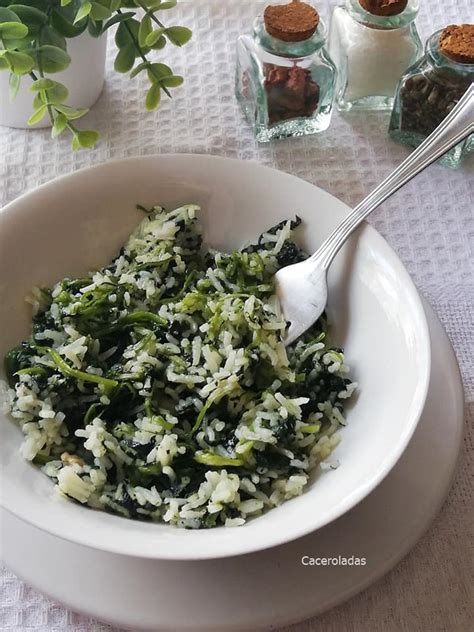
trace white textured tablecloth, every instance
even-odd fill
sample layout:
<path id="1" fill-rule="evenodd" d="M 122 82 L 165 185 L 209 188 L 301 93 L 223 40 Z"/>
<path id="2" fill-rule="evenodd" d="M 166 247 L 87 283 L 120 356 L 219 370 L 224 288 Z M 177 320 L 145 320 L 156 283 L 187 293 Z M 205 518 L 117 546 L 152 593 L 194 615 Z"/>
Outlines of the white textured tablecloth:
<path id="1" fill-rule="evenodd" d="M 324 135 L 258 146 L 243 120 L 233 95 L 234 51 L 238 34 L 249 30 L 260 3 L 249 0 L 189 0 L 175 10 L 177 22 L 189 25 L 194 30 L 193 42 L 181 50 L 173 49 L 173 68 L 186 76 L 185 86 L 176 92 L 172 102 L 165 99 L 157 113 L 146 114 L 143 107 L 144 83 L 142 79 L 131 80 L 113 73 L 113 55 L 109 53 L 107 83 L 101 98 L 88 116 L 87 125 L 102 130 L 102 140 L 93 152 L 71 153 L 68 141 L 52 142 L 47 131 L 20 131 L 0 127 L 0 206 L 39 184 L 79 168 L 111 159 L 144 154 L 176 152 L 209 153 L 258 161 L 299 176 L 323 188 L 353 206 L 410 152 L 387 138 L 388 115 L 379 113 L 335 116 L 331 128 Z M 438 313 L 453 342 L 463 373 L 467 403 L 467 416 L 464 449 L 456 481 L 437 520 L 415 549 L 386 577 L 360 595 L 316 619 L 292 627 L 293 631 L 363 632 L 466 632 L 472 628 L 473 591 L 473 497 L 474 345 L 473 305 L 474 185 L 472 159 L 457 173 L 435 166 L 417 178 L 370 219 L 401 257 L 417 284 Z M 16 578 L 8 569 L 0 570 L 0 629 L 18 632 L 111 632 L 110 627 L 63 609 Z M 450 23 L 473 22 L 474 0 L 423 0 L 418 22 L 423 39 L 435 30 Z M 326 19 L 335 1 L 317 3 Z"/>

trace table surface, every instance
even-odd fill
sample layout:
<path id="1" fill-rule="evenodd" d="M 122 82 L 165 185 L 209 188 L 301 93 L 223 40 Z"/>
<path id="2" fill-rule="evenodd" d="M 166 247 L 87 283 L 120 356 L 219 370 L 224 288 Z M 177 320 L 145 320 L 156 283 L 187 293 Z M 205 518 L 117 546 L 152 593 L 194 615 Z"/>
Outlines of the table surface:
<path id="1" fill-rule="evenodd" d="M 194 32 L 193 42 L 182 49 L 173 49 L 173 69 L 187 78 L 172 101 L 165 100 L 155 113 L 144 113 L 144 79 L 130 80 L 113 72 L 113 43 L 109 47 L 106 86 L 100 98 L 84 122 L 102 131 L 102 140 L 94 151 L 72 153 L 67 140 L 51 141 L 47 130 L 25 131 L 0 128 L 0 206 L 55 176 L 114 158 L 157 153 L 204 153 L 254 160 L 300 176 L 337 196 L 349 205 L 354 205 L 410 152 L 387 137 L 388 113 L 335 115 L 330 129 L 323 135 L 258 146 L 242 118 L 233 94 L 235 40 L 240 33 L 248 32 L 261 3 L 254 0 L 190 0 L 181 3 L 174 11 L 177 23 L 190 25 Z M 438 166 L 431 167 L 389 201 L 369 220 L 398 253 L 414 280 L 436 310 L 455 347 L 463 375 L 467 406 L 464 447 L 455 483 L 436 521 L 411 553 L 384 578 L 358 596 L 318 618 L 293 626 L 291 631 L 442 632 L 464 632 L 471 628 L 471 612 L 474 605 L 472 555 L 473 496 L 474 346 L 473 306 L 474 302 L 473 250 L 474 240 L 474 164 L 473 155 L 461 170 L 451 171 Z M 0 570 L 0 629 L 12 631 L 77 632 L 113 632 L 111 627 L 71 612 L 41 595 L 5 569 Z M 418 23 L 422 39 L 447 24 L 472 21 L 473 0 L 423 0 Z M 326 19 L 337 2 L 330 0 L 317 3 Z"/>

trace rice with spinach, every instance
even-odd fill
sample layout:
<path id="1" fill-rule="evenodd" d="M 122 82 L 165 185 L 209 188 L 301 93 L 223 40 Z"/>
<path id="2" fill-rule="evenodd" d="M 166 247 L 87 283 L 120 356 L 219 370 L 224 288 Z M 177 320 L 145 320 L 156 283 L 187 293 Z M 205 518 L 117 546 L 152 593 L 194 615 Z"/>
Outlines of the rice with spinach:
<path id="1" fill-rule="evenodd" d="M 4 357 L 10 387 L 6 392 L 6 407 L 25 435 L 20 453 L 55 481 L 58 492 L 78 502 L 131 518 L 160 521 L 186 528 L 242 525 L 249 518 L 302 493 L 312 470 L 333 466 L 326 461 L 339 441 L 338 428 L 344 425 L 343 407 L 357 385 L 349 379 L 342 350 L 329 345 L 324 317 L 294 345 L 286 349 L 281 339 L 287 326 L 273 292 L 273 276 L 279 268 L 307 257 L 290 238 L 300 221 L 286 221 L 262 234 L 257 244 L 229 254 L 201 250 L 201 229 L 196 220 L 197 206 L 188 205 L 169 212 L 157 207 L 148 213 L 112 264 L 84 278 L 64 279 L 50 289 L 35 289 L 32 336 Z"/>

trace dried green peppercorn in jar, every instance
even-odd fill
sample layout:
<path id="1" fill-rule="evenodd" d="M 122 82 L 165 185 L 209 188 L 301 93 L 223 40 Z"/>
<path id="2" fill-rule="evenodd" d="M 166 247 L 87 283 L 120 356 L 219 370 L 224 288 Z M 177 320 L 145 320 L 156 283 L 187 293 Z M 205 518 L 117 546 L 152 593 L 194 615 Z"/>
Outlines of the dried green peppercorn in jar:
<path id="1" fill-rule="evenodd" d="M 418 146 L 444 119 L 451 111 L 474 81 L 474 25 L 450 25 L 431 36 L 427 42 L 424 56 L 408 70 L 401 80 L 398 87 L 389 129 L 391 137 L 411 146 Z M 440 160 L 441 164 L 454 168 L 458 167 L 467 153 L 474 150 L 474 134 L 454 148 Z"/>

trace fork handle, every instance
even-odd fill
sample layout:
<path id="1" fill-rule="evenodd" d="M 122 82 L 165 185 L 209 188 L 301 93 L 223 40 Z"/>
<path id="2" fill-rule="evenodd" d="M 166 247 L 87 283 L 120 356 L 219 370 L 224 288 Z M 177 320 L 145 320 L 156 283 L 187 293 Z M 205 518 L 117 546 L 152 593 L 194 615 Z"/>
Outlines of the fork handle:
<path id="1" fill-rule="evenodd" d="M 360 203 L 353 210 L 330 235 L 318 250 L 311 258 L 326 270 L 329 266 L 337 253 L 352 233 L 368 215 L 414 177 L 467 137 L 474 132 L 474 84 L 472 84 L 452 111 L 421 145 L 414 151 L 374 190 Z"/>

